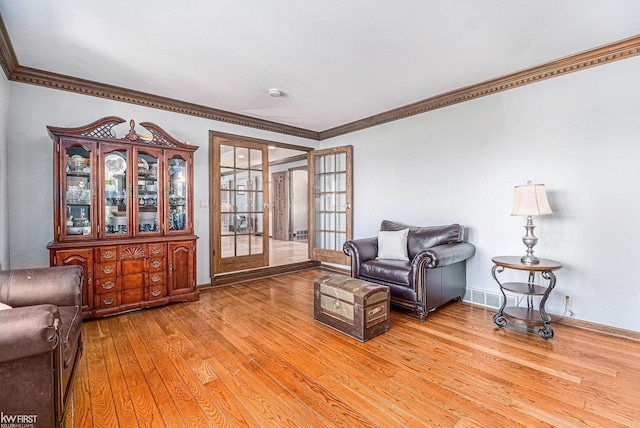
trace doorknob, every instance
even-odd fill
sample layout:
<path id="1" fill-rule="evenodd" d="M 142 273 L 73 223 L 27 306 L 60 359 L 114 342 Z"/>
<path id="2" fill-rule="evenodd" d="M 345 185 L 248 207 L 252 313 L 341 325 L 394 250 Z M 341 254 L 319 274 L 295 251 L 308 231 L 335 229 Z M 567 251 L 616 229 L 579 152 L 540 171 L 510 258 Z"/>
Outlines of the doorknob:
<path id="1" fill-rule="evenodd" d="M 263 206 L 264 209 L 268 209 L 269 208 L 269 204 L 268 203 L 264 203 Z"/>
<path id="2" fill-rule="evenodd" d="M 351 203 L 349 202 L 350 203 L 346 203 L 346 208 L 349 209 L 351 208 Z"/>

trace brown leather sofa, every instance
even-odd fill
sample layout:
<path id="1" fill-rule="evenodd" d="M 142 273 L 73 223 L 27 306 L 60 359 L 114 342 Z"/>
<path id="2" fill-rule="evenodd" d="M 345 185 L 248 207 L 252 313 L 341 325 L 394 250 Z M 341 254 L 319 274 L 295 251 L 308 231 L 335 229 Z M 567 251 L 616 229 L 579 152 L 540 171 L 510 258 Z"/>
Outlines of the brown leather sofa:
<path id="1" fill-rule="evenodd" d="M 81 329 L 81 288 L 83 272 L 79 266 L 0 271 L 0 302 L 13 307 L 0 311 L 0 407 L 6 421 L 38 427 L 56 427 L 61 426 L 76 366 L 82 352 Z"/>
<path id="2" fill-rule="evenodd" d="M 378 258 L 378 237 L 359 239 L 348 241 L 343 246 L 344 253 L 351 257 L 351 276 L 367 281 L 385 285 L 390 288 L 391 303 L 409 310 L 423 322 L 428 313 L 453 300 L 460 300 L 466 292 L 466 260 L 475 254 L 475 247 L 471 244 L 463 241 L 464 227 L 457 224 L 443 226 L 423 227 L 409 226 L 384 219 L 379 231 L 396 231 L 408 229 L 407 242 L 407 250 L 408 260 L 398 260 Z"/>

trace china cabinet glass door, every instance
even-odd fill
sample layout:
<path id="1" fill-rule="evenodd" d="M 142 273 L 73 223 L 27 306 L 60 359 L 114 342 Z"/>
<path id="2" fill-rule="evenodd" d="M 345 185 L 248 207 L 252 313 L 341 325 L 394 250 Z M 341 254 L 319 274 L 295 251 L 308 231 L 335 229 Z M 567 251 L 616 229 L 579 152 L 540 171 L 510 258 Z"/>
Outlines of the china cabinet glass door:
<path id="1" fill-rule="evenodd" d="M 184 233 L 192 230 L 192 225 L 190 221 L 191 213 L 188 212 L 191 196 L 189 190 L 188 178 L 190 175 L 190 163 L 188 158 L 182 153 L 174 153 L 168 151 L 164 154 L 167 160 L 165 173 L 167 178 L 166 181 L 167 188 L 165 192 L 168 194 L 168 204 L 167 223 L 168 233 Z"/>
<path id="2" fill-rule="evenodd" d="M 137 185 L 134 192 L 135 203 L 134 203 L 137 222 L 134 222 L 136 235 L 161 234 L 161 226 L 161 212 L 159 207 L 163 205 L 162 188 L 162 171 L 159 167 L 159 163 L 162 157 L 162 150 L 154 149 L 138 149 L 136 152 L 137 167 L 135 175 L 137 178 Z"/>
<path id="3" fill-rule="evenodd" d="M 102 195 L 104 195 L 103 204 L 104 208 L 103 237 L 121 237 L 124 235 L 131 235 L 131 225 L 129 204 L 130 192 L 131 188 L 130 183 L 130 171 L 128 171 L 130 156 L 129 150 L 121 147 L 111 147 L 107 145 L 102 145 L 102 162 L 104 182 Z"/>
<path id="4" fill-rule="evenodd" d="M 92 169 L 95 158 L 95 145 L 91 143 L 72 143 L 65 144 L 62 150 L 64 160 L 61 165 L 64 172 L 61 176 L 65 178 L 62 183 L 63 190 L 61 196 L 62 201 L 61 205 L 64 209 L 65 227 L 61 234 L 71 239 L 78 238 L 95 238 L 95 215 L 92 208 L 95 204 L 95 191 Z"/>

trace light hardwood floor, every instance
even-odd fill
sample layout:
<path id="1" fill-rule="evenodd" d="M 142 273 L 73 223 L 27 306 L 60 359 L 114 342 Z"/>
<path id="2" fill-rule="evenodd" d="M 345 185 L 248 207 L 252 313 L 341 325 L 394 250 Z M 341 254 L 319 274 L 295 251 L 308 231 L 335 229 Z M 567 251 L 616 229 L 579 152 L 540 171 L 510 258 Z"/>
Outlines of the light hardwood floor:
<path id="1" fill-rule="evenodd" d="M 313 280 L 327 272 L 316 269 L 204 291 L 199 302 L 181 303 L 83 323 L 85 347 L 74 384 L 72 400 L 67 410 L 67 427 L 236 427 L 326 426 L 433 427 L 639 426 L 640 342 L 597 333 L 562 324 L 554 324 L 555 338 L 546 342 L 536 334 L 510 328 L 498 329 L 492 323 L 493 310 L 462 303 L 452 304 L 430 315 L 424 323 L 393 311 L 390 331 L 363 344 L 313 321 Z"/>

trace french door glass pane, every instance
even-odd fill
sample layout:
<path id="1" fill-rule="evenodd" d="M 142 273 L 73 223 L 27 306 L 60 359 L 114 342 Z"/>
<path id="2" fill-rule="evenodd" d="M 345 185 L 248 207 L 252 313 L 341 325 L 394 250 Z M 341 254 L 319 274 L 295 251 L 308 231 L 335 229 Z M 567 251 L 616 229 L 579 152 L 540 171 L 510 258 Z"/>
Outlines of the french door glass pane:
<path id="1" fill-rule="evenodd" d="M 340 251 L 342 251 L 343 246 L 346 241 L 346 233 L 343 233 L 340 232 L 336 233 L 336 246 L 335 250 Z"/>
<path id="2" fill-rule="evenodd" d="M 336 209 L 335 198 L 336 200 L 336 195 L 332 193 L 327 193 L 325 196 L 326 199 L 325 208 L 326 211 L 335 211 Z"/>
<path id="3" fill-rule="evenodd" d="M 263 245 L 263 240 L 262 236 L 251 236 L 251 254 L 258 254 L 262 253 Z"/>
<path id="4" fill-rule="evenodd" d="M 338 213 L 336 216 L 336 230 L 342 232 L 346 232 L 347 223 L 346 222 L 347 218 L 346 213 Z"/>
<path id="5" fill-rule="evenodd" d="M 250 255 L 250 246 L 249 235 L 236 235 L 236 256 Z"/>
<path id="6" fill-rule="evenodd" d="M 335 238 L 335 233 L 331 232 L 326 232 L 326 243 L 324 248 L 331 250 L 335 250 L 336 249 L 335 244 L 336 243 Z"/>
<path id="7" fill-rule="evenodd" d="M 325 177 L 325 186 L 323 191 L 330 192 L 332 192 L 336 190 L 336 178 L 335 174 L 326 174 Z"/>
<path id="8" fill-rule="evenodd" d="M 346 173 L 337 173 L 336 176 L 336 185 L 335 189 L 336 191 L 345 192 L 346 190 L 347 183 L 346 182 Z"/>
<path id="9" fill-rule="evenodd" d="M 237 168 L 248 169 L 249 165 L 249 150 L 248 148 L 240 147 L 236 147 L 235 150 L 235 163 L 236 161 L 235 167 Z"/>
<path id="10" fill-rule="evenodd" d="M 334 196 L 336 196 L 336 211 L 343 212 L 345 212 L 347 208 L 346 197 L 346 193 L 338 193 Z"/>
<path id="11" fill-rule="evenodd" d="M 346 171 L 347 169 L 347 165 L 346 160 L 347 162 L 347 157 L 346 153 L 338 153 L 336 157 L 336 171 Z"/>
<path id="12" fill-rule="evenodd" d="M 221 253 L 223 258 L 229 257 L 233 257 L 235 252 L 235 235 L 228 235 L 226 236 L 222 236 L 221 241 Z"/>
<path id="13" fill-rule="evenodd" d="M 335 221 L 334 223 L 335 218 L 335 214 L 333 213 L 326 213 L 325 216 L 325 229 L 332 230 L 336 229 L 335 228 Z"/>
<path id="14" fill-rule="evenodd" d="M 335 162 L 335 155 L 327 155 L 325 158 L 325 162 L 326 172 L 328 173 L 333 172 L 337 169 L 334 168 L 336 167 Z"/>
<path id="15" fill-rule="evenodd" d="M 257 170 L 262 171 L 262 151 L 260 150 L 250 149 L 250 165 L 249 167 L 254 170 Z"/>
<path id="16" fill-rule="evenodd" d="M 235 166 L 234 160 L 234 155 L 235 151 L 233 146 L 224 145 L 220 145 L 220 160 L 221 172 L 224 176 L 225 169 L 226 170 Z M 229 167 L 225 168 L 224 167 Z"/>

